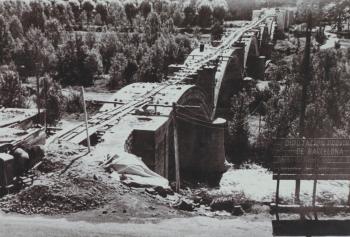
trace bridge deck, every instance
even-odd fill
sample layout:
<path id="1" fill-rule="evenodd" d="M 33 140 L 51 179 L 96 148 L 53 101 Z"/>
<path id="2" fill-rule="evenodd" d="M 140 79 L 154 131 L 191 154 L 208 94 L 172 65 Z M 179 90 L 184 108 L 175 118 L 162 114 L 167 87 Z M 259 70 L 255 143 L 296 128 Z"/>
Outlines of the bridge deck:
<path id="1" fill-rule="evenodd" d="M 141 95 L 133 101 L 130 101 L 109 111 L 101 112 L 89 120 L 89 130 L 90 136 L 100 130 L 106 130 L 118 123 L 121 118 L 139 108 L 150 102 L 152 97 L 159 93 L 164 89 L 169 86 L 183 83 L 190 75 L 195 74 L 201 67 L 223 55 L 225 55 L 226 50 L 231 48 L 233 44 L 237 41 L 248 31 L 258 26 L 268 18 L 273 16 L 268 15 L 254 21 L 250 24 L 246 25 L 242 28 L 234 31 L 230 34 L 224 37 L 221 44 L 217 47 L 211 47 L 211 49 L 199 56 L 186 61 L 183 68 L 166 81 L 158 85 L 146 93 Z M 69 141 L 75 143 L 81 143 L 86 137 L 84 129 L 85 129 L 84 124 L 82 123 L 73 128 L 56 135 L 51 141 L 57 138 L 60 140 Z"/>

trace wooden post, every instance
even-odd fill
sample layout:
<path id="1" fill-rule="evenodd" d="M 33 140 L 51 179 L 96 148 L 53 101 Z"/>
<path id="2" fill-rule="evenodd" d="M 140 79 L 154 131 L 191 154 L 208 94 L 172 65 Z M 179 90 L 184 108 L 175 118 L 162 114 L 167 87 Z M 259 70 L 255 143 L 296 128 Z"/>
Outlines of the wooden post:
<path id="1" fill-rule="evenodd" d="M 45 76 L 44 81 L 44 89 L 45 109 L 44 117 L 45 129 L 45 133 L 48 134 L 47 116 L 48 102 L 47 91 L 48 93 L 47 89 L 48 91 L 47 83 L 47 79 Z"/>
<path id="2" fill-rule="evenodd" d="M 313 208 L 315 208 L 316 198 L 316 191 L 317 185 L 318 165 L 318 161 L 316 156 L 314 156 L 314 178 L 313 189 L 312 204 Z"/>
<path id="3" fill-rule="evenodd" d="M 275 200 L 276 204 L 275 207 L 276 211 L 275 209 L 276 220 L 279 221 L 279 206 L 278 208 L 279 202 L 279 195 L 280 179 L 280 170 L 278 170 L 277 181 L 276 189 Z"/>
<path id="4" fill-rule="evenodd" d="M 318 172 L 318 157 L 316 156 L 314 156 L 314 176 L 313 191 L 312 202 L 312 206 L 314 210 L 314 216 L 316 221 L 318 219 L 317 214 L 317 212 L 315 207 L 316 201 L 316 190 L 317 186 Z"/>
<path id="5" fill-rule="evenodd" d="M 36 68 L 36 88 L 37 86 L 36 90 L 37 90 L 36 92 L 37 96 L 36 100 L 37 104 L 38 116 L 38 123 L 40 123 L 40 87 L 39 83 L 40 83 L 39 79 L 38 66 Z"/>
<path id="6" fill-rule="evenodd" d="M 349 189 L 348 202 L 348 206 L 350 206 L 350 183 L 349 185 Z"/>
<path id="7" fill-rule="evenodd" d="M 81 87 L 82 100 L 83 104 L 84 114 L 85 122 L 86 132 L 87 140 L 88 152 L 92 151 L 91 150 L 90 145 L 90 141 L 88 127 L 88 117 L 86 108 L 85 97 L 84 87 Z"/>
<path id="8" fill-rule="evenodd" d="M 169 135 L 168 130 L 165 136 L 165 178 L 169 179 Z"/>
<path id="9" fill-rule="evenodd" d="M 295 203 L 298 204 L 300 203 L 300 183 L 301 183 L 300 179 L 298 179 L 296 180 L 295 193 Z"/>
<path id="10" fill-rule="evenodd" d="M 175 189 L 177 193 L 180 189 L 180 166 L 179 157 L 178 142 L 178 138 L 176 120 L 176 112 L 177 106 L 176 108 L 176 103 L 173 103 L 173 123 L 174 141 L 174 145 L 175 163 L 175 168 L 176 184 L 176 188 Z"/>
<path id="11" fill-rule="evenodd" d="M 278 172 L 277 182 L 276 189 L 275 200 L 276 204 L 276 208 L 278 209 L 279 197 L 279 193 L 280 181 L 279 174 Z"/>
<path id="12" fill-rule="evenodd" d="M 6 168 L 5 163 L 3 167 L 4 167 L 4 176 L 5 180 L 4 191 L 5 194 L 9 194 L 8 184 L 9 186 L 8 182 L 7 177 L 7 166 Z"/>

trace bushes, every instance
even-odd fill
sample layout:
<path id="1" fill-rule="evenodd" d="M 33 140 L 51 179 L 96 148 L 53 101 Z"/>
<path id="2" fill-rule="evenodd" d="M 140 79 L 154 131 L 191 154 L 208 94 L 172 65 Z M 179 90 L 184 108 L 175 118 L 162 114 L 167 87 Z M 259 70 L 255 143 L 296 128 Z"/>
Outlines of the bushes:
<path id="1" fill-rule="evenodd" d="M 112 89 L 117 89 L 121 87 L 124 84 L 125 80 L 125 70 L 127 66 L 127 60 L 123 54 L 118 53 L 113 59 L 109 74 L 110 74 L 110 79 L 108 85 L 109 88 Z"/>
<path id="2" fill-rule="evenodd" d="M 50 124 L 54 124 L 62 118 L 64 111 L 65 107 L 65 103 L 61 88 L 61 86 L 50 78 L 46 76 L 46 77 L 42 78 L 41 81 L 41 89 L 42 87 L 41 94 L 40 93 L 42 107 L 46 107 L 46 115 L 47 123 Z M 45 104 L 45 95 L 47 98 L 46 106 Z"/>
<path id="3" fill-rule="evenodd" d="M 24 93 L 19 76 L 17 72 L 12 70 L 7 67 L 0 68 L 0 105 L 7 107 L 23 107 L 24 105 L 24 97 L 23 95 Z"/>
<path id="4" fill-rule="evenodd" d="M 80 93 L 74 91 L 70 91 L 66 96 L 65 101 L 65 111 L 68 113 L 82 113 L 83 111 L 83 106 L 81 97 Z"/>
<path id="5" fill-rule="evenodd" d="M 89 49 L 82 37 L 76 34 L 69 39 L 63 47 L 59 49 L 58 53 L 57 72 L 55 78 L 60 81 L 64 85 L 79 85 L 88 86 L 92 85 L 95 78 L 98 75 L 102 72 L 102 61 L 101 56 L 96 48 Z"/>
<path id="6" fill-rule="evenodd" d="M 227 136 L 225 140 L 226 153 L 231 160 L 236 163 L 240 163 L 244 161 L 244 156 L 247 152 L 249 147 L 249 136 L 248 121 L 247 121 L 249 113 L 249 107 L 251 99 L 249 95 L 245 92 L 242 92 L 237 95 L 234 95 L 231 100 L 231 104 L 230 117 L 228 121 L 228 125 Z"/>

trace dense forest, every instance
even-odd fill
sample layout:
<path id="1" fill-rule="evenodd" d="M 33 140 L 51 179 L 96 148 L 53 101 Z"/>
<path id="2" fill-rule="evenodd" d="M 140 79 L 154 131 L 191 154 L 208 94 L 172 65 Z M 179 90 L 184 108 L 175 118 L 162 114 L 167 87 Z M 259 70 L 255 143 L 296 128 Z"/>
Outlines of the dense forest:
<path id="1" fill-rule="evenodd" d="M 0 88 L 2 96 L 0 104 L 7 107 L 28 106 L 24 98 L 30 96 L 30 92 L 23 90 L 21 84 L 32 77 L 44 77 L 49 84 L 46 88 L 49 96 L 58 95 L 54 98 L 49 97 L 58 105 L 52 107 L 58 107 L 62 104 L 60 91 L 60 87 L 79 85 L 91 86 L 96 79 L 105 79 L 110 89 L 116 89 L 133 82 L 158 82 L 166 79 L 168 64 L 182 63 L 187 56 L 198 42 L 197 38 L 178 33 L 180 28 L 209 28 L 213 26 L 219 34 L 223 31 L 218 28 L 225 19 L 248 18 L 254 5 L 249 1 L 233 6 L 234 0 L 229 4 L 224 0 L 211 1 L 193 0 L 184 2 L 159 0 L 149 1 L 104 1 L 83 0 L 55 1 L 33 0 L 24 1 L 20 0 L 6 0 L 0 2 Z"/>
<path id="2" fill-rule="evenodd" d="M 339 18 L 343 21 L 349 14 L 350 5 L 349 1 L 338 1 L 332 5 L 329 1 L 315 1 L 316 5 L 309 1 L 306 7 L 299 7 L 296 15 L 300 22 L 313 28 L 315 33 L 310 35 L 310 44 L 305 43 L 305 35 L 301 37 L 292 33 L 285 32 L 285 37 L 277 41 L 270 65 L 264 74 L 268 83 L 268 88 L 260 90 L 254 87 L 239 93 L 232 98 L 231 109 L 226 146 L 228 158 L 237 163 L 253 160 L 261 162 L 268 166 L 271 165 L 271 151 L 275 138 L 296 138 L 300 137 L 315 138 L 349 138 L 350 128 L 349 124 L 350 118 L 349 110 L 350 106 L 350 50 L 346 48 L 341 48 L 338 43 L 327 49 L 320 50 L 320 46 L 326 42 L 326 37 L 319 38 L 319 32 L 314 27 L 325 26 L 325 24 L 337 26 Z M 250 118 L 260 119 L 261 127 L 256 141 L 252 142 L 250 140 L 254 135 L 250 133 Z M 328 19 L 328 23 L 323 20 Z M 275 50 L 280 48 L 284 50 Z"/>

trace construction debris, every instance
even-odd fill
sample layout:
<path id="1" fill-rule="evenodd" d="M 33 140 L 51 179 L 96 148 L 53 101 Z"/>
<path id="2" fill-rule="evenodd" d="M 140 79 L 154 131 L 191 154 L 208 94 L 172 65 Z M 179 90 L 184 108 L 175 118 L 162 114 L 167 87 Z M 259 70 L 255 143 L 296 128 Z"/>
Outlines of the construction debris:
<path id="1" fill-rule="evenodd" d="M 111 188 L 98 181 L 91 179 L 83 178 L 63 179 L 56 179 L 53 185 L 40 185 L 42 184 L 35 185 L 23 190 L 15 196 L 9 195 L 0 202 L 0 208 L 6 210 L 23 214 L 45 214 L 49 215 L 61 213 L 68 213 L 95 208 L 100 206 L 106 202 L 105 194 L 110 191 Z"/>
<path id="2" fill-rule="evenodd" d="M 163 177 L 152 171 L 143 163 L 141 159 L 131 154 L 126 155 L 120 158 L 117 154 L 110 159 L 104 164 L 104 168 L 110 173 L 114 172 L 120 175 L 120 180 L 125 184 L 129 186 L 138 187 L 151 187 L 156 188 L 159 192 L 164 194 L 168 192 L 164 190 L 171 190 L 168 180 Z"/>
<path id="3" fill-rule="evenodd" d="M 173 205 L 173 207 L 180 210 L 189 211 L 193 211 L 194 209 L 194 205 L 192 201 L 187 199 L 179 199 L 178 202 Z"/>

